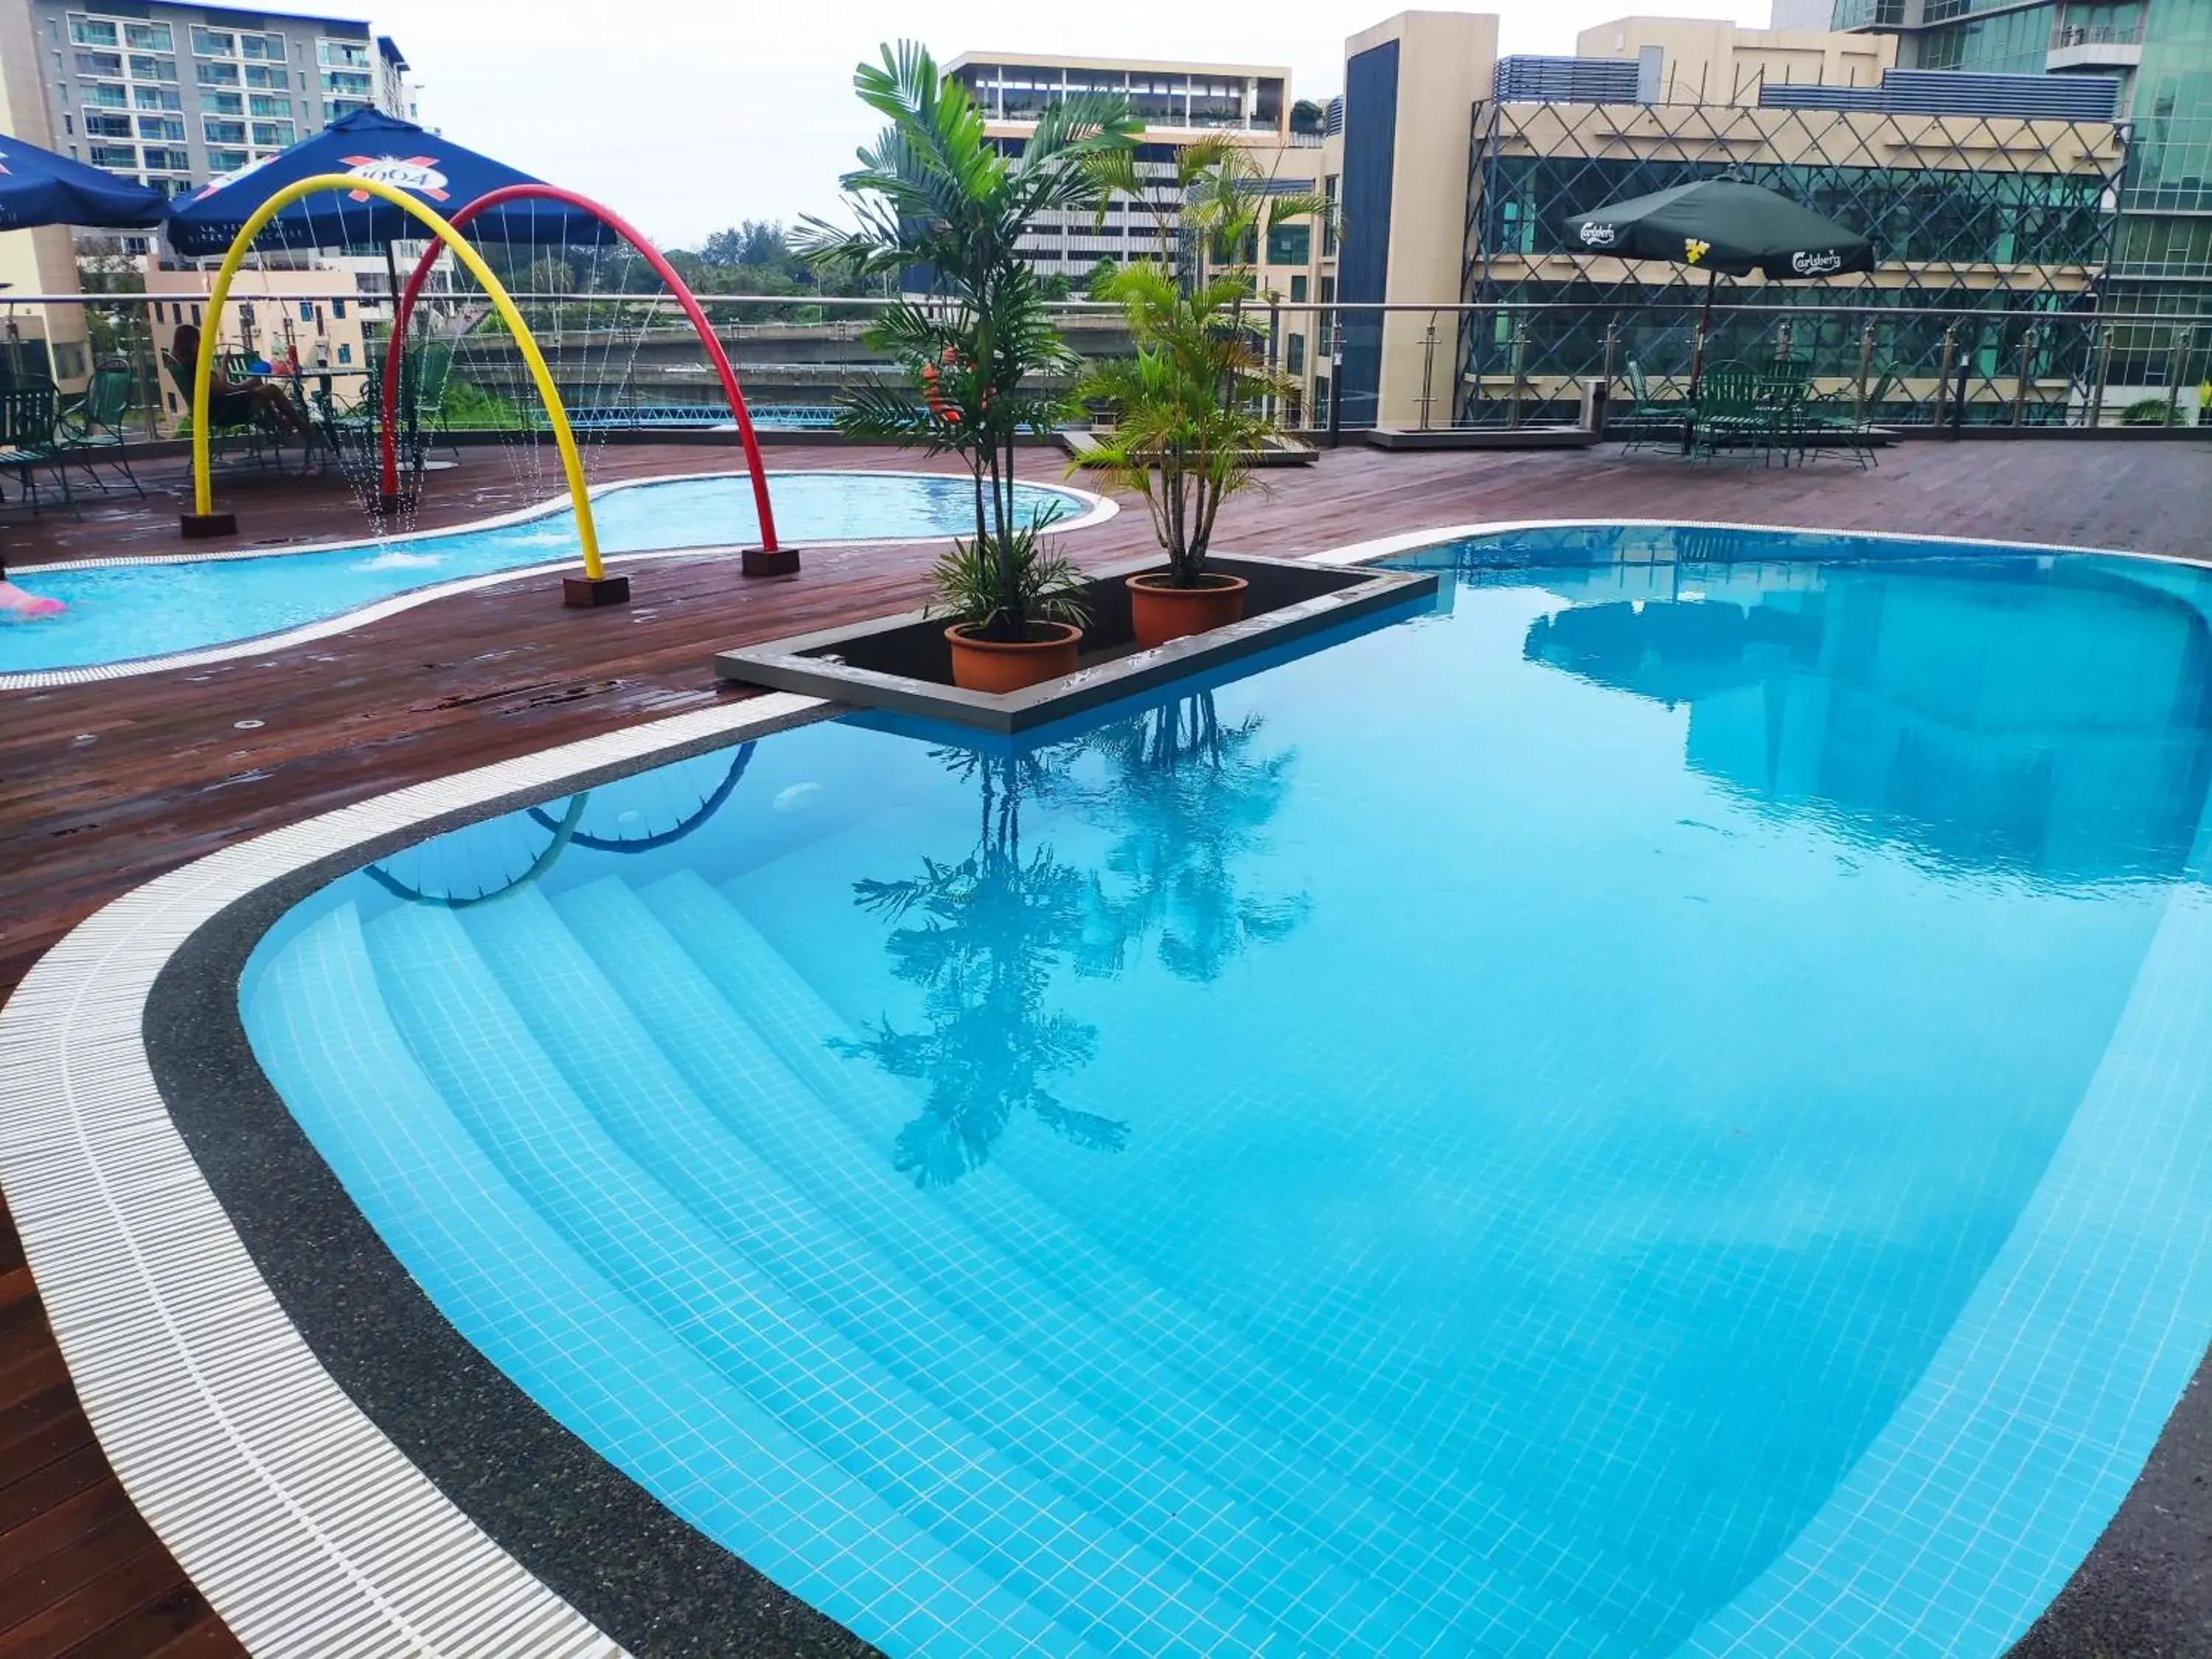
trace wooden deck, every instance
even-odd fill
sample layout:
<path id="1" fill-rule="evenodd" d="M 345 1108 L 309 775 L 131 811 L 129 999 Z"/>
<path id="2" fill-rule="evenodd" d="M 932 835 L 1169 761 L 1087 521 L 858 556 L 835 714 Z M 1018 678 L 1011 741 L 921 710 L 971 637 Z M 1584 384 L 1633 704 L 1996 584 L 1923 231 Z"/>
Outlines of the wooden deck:
<path id="1" fill-rule="evenodd" d="M 233 841 L 392 788 L 723 697 L 708 665 L 713 649 L 912 605 L 934 546 L 814 551 L 798 578 L 748 581 L 720 560 L 629 563 L 636 599 L 626 611 L 568 611 L 545 580 L 509 583 L 434 603 L 337 637 L 198 670 L 0 696 L 0 831 L 13 855 L 0 866 L 0 995 L 65 931 L 119 892 Z M 2212 556 L 2212 442 L 1920 442 L 1884 453 L 1879 470 L 1691 466 L 1667 455 L 1388 453 L 1352 447 L 1267 477 L 1267 488 L 1225 508 L 1218 542 L 1224 550 L 1290 555 L 1425 526 L 1533 518 L 1680 518 L 2010 538 Z M 68 1384 L 12 1228 L 0 1208 L 0 1656 L 201 1656 L 238 1650 L 113 1482 Z M 52 559 L 176 551 L 180 467 L 143 471 L 151 499 L 27 519 L 11 502 L 0 520 L 0 553 L 18 574 Z M 224 480 L 218 495 L 240 514 L 242 545 L 360 535 L 361 520 L 338 480 L 249 476 Z M 519 483 L 500 451 L 472 450 L 459 471 L 434 476 L 425 527 L 477 517 L 552 493 Z M 733 450 L 646 445 L 606 451 L 594 465 L 601 477 L 727 469 L 738 464 Z M 1151 539 L 1141 509 L 1067 540 L 1078 560 L 1143 551 Z M 775 468 L 914 467 L 908 456 L 816 446 L 772 449 Z M 1057 482 L 1064 458 L 1042 450 L 1024 456 L 1025 475 Z"/>

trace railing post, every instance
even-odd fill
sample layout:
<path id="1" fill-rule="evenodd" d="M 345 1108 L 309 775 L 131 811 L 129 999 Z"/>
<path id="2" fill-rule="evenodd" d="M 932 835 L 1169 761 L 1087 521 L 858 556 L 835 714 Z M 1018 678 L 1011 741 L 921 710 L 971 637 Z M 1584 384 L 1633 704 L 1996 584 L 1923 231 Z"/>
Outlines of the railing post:
<path id="1" fill-rule="evenodd" d="M 2191 348 L 2193 342 L 2193 330 L 2185 325 L 2176 327 L 2172 355 L 2169 368 L 2169 393 L 2166 424 L 2169 429 L 2177 424 L 2179 418 L 2179 401 L 2182 381 L 2185 379 Z"/>
<path id="2" fill-rule="evenodd" d="M 1792 354 L 1792 321 L 1785 316 L 1778 325 L 1776 359 L 1778 368 L 1787 368 Z"/>
<path id="3" fill-rule="evenodd" d="M 1956 328 L 1953 325 L 1946 327 L 1942 338 L 1942 349 L 1936 389 L 1932 425 L 1940 430 L 1944 422 L 1950 388 L 1951 375 L 1956 348 Z"/>
<path id="4" fill-rule="evenodd" d="M 1869 384 L 1875 340 L 1875 327 L 1871 319 L 1863 322 L 1859 347 L 1854 406 L 1855 422 L 1863 426 L 1868 419 Z"/>
<path id="5" fill-rule="evenodd" d="M 1432 382 L 1433 362 L 1437 340 L 1435 313 L 1431 313 L 1425 334 L 1423 344 L 1424 360 L 1422 392 L 1419 399 L 1420 410 L 1419 429 L 1425 432 L 1431 428 L 1433 397 Z"/>
<path id="6" fill-rule="evenodd" d="M 2023 332 L 2020 345 L 2011 424 L 2017 428 L 2025 424 L 2025 411 L 2029 387 L 2033 354 L 2037 343 L 2037 331 L 2032 324 Z"/>
<path id="7" fill-rule="evenodd" d="M 2114 343 L 2114 330 L 2109 324 L 2100 328 L 2098 354 L 2092 392 L 2086 424 L 2088 429 L 2094 430 L 2101 428 L 2104 402 L 2108 383 L 2109 368 Z"/>
<path id="8" fill-rule="evenodd" d="M 1508 429 L 1516 429 L 1521 425 L 1525 374 L 1525 359 L 1528 339 L 1526 325 L 1516 325 L 1512 341 L 1512 380 L 1507 421 Z"/>
<path id="9" fill-rule="evenodd" d="M 1597 396 L 1595 401 L 1594 436 L 1602 441 L 1610 405 L 1611 387 L 1614 380 L 1619 337 L 1618 323 L 1608 322 L 1603 339 L 1602 374 Z"/>

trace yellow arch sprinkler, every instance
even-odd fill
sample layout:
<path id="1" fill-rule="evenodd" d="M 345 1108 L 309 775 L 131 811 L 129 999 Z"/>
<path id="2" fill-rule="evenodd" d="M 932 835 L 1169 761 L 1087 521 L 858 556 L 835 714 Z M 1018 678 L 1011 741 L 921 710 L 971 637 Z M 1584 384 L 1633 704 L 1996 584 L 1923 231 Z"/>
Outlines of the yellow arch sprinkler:
<path id="1" fill-rule="evenodd" d="M 209 301 L 209 325 L 202 331 L 192 387 L 192 454 L 196 511 L 180 516 L 180 527 L 186 538 L 235 534 L 235 514 L 214 511 L 210 471 L 210 412 L 211 379 L 223 305 L 245 255 L 259 233 L 278 212 L 307 196 L 328 191 L 362 192 L 379 198 L 410 216 L 446 244 L 480 284 L 516 341 L 546 409 L 578 527 L 585 575 L 563 579 L 564 603 L 579 607 L 626 603 L 629 597 L 628 577 L 606 575 L 599 551 L 582 462 L 563 406 L 541 351 L 509 295 L 479 253 L 444 218 L 397 186 L 370 178 L 327 173 L 298 180 L 273 194 L 257 209 L 234 237 L 217 273 Z"/>

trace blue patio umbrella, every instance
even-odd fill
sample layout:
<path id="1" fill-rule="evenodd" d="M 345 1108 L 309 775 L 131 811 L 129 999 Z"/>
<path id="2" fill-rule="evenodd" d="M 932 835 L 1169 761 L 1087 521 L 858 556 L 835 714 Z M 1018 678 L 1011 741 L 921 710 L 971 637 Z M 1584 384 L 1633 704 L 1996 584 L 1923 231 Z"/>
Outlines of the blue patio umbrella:
<path id="1" fill-rule="evenodd" d="M 543 181 L 410 122 L 372 110 L 356 112 L 274 156 L 216 181 L 175 204 L 168 224 L 170 241 L 179 253 L 197 258 L 223 254 L 252 213 L 284 186 L 318 174 L 342 174 L 374 179 L 402 188 L 444 216 L 499 186 Z M 401 210 L 369 193 L 331 191 L 305 198 L 281 210 L 256 240 L 263 249 L 368 246 L 423 237 L 422 226 Z M 600 244 L 614 240 L 614 234 L 593 215 L 548 201 L 522 201 L 488 213 L 475 222 L 468 235 L 509 242 Z"/>
<path id="2" fill-rule="evenodd" d="M 168 200 L 158 191 L 6 135 L 0 135 L 0 229 L 18 229 L 58 224 L 118 229 L 147 228 L 161 224 L 168 213 Z"/>

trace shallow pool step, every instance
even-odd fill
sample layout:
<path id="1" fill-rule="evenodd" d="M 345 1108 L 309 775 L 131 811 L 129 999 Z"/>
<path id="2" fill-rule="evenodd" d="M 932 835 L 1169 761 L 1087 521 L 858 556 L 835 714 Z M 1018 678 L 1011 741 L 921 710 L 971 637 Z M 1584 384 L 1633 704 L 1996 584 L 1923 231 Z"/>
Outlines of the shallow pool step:
<path id="1" fill-rule="evenodd" d="M 379 918 L 371 933 L 386 998 L 419 1062 L 507 1177 L 601 1273 L 847 1474 L 870 1484 L 908 1519 L 1059 1620 L 1067 1637 L 1148 1651 L 1149 1614 L 1119 1588 L 1149 1583 L 1179 1612 L 1200 1650 L 1255 1648 L 1268 1632 L 972 1433 L 836 1334 L 750 1260 L 720 1238 L 625 1148 L 577 1095 L 505 994 L 453 912 L 406 908 Z M 684 1086 L 657 1059 L 563 938 L 558 920 L 533 890 L 479 909 L 471 926 L 556 965 L 533 985 L 547 1023 L 568 1022 L 572 1060 L 590 1072 L 599 1105 L 633 1134 L 646 1115 L 684 1112 Z M 1054 1538 L 1056 1549 L 1040 1553 L 1020 1541 Z"/>
<path id="2" fill-rule="evenodd" d="M 862 1265 L 788 1249 L 812 1283 L 799 1289 L 833 1322 L 866 1310 L 854 1335 L 915 1383 L 981 1413 L 977 1427 L 1054 1479 L 1200 1573 L 1223 1572 L 1222 1535 L 1240 1540 L 1222 1587 L 1334 1652 L 1445 1650 L 1450 1635 L 1436 1610 L 1447 1589 L 1406 1571 L 1415 1553 L 1402 1520 L 1301 1459 L 1286 1458 L 1099 1319 L 1059 1299 L 1019 1261 L 988 1244 L 933 1194 L 919 1193 L 836 1110 L 793 1079 L 634 892 L 612 878 L 561 895 L 555 907 L 660 1050 L 744 1147 L 714 1155 L 738 1167 L 757 1152 L 814 1214 L 834 1218 L 842 1237 L 866 1239 L 871 1255 Z M 1360 1559 L 1394 1569 L 1388 1591 L 1361 1573 Z M 1469 1589 L 1480 1576 L 1455 1561 L 1451 1577 Z M 1395 1537 L 1407 1546 L 1403 1556 L 1376 1548 Z"/>
<path id="3" fill-rule="evenodd" d="M 1186 1307 L 1138 1271 L 1121 1267 L 1073 1224 L 993 1165 L 963 1182 L 927 1194 L 924 1212 L 944 1215 L 984 1252 L 969 1272 L 978 1277 L 1021 1270 L 1016 1288 L 1035 1280 L 1034 1354 L 1076 1388 L 1107 1405 L 1118 1382 L 1152 1398 L 1120 1406 L 1140 1420 L 1182 1428 L 1182 1452 L 1240 1491 L 1303 1517 L 1361 1573 L 1403 1593 L 1427 1597 L 1453 1631 L 1486 1632 L 1478 1648 L 1532 1643 L 1540 1628 L 1556 1632 L 1565 1652 L 1618 1650 L 1612 1623 L 1596 1613 L 1572 1613 L 1584 1597 L 1613 1609 L 1653 1594 L 1599 1544 L 1553 1526 L 1472 1481 L 1438 1489 L 1437 1465 L 1362 1419 L 1334 1416 L 1332 1403 L 1231 1330 Z M 640 896 L 731 1006 L 847 1126 L 836 1155 L 866 1159 L 887 1176 L 896 1130 L 920 1109 L 920 1097 L 867 1060 L 843 1059 L 829 1044 L 850 1029 L 726 896 L 687 871 L 652 884 Z M 914 1206 L 921 1196 L 902 1182 L 885 1188 L 885 1207 Z M 1096 1362 L 1085 1366 L 1084 1342 L 1097 1347 Z"/>
<path id="4" fill-rule="evenodd" d="M 642 1484 L 661 1482 L 677 1511 L 775 1578 L 821 1584 L 815 1603 L 831 1616 L 882 1640 L 890 1631 L 866 1603 L 847 1592 L 836 1546 L 819 1537 L 820 1513 L 830 1508 L 877 1533 L 919 1585 L 951 1575 L 950 1593 L 975 1606 L 975 1630 L 1017 1632 L 1043 1644 L 1064 1636 L 986 1574 L 953 1561 L 863 1484 L 845 1474 L 699 1358 L 586 1261 L 486 1157 L 386 1017 L 383 990 L 353 905 L 316 920 L 271 959 L 246 1014 L 257 1056 L 305 1131 L 408 1270 L 466 1338 L 550 1413 L 573 1427 L 586 1424 L 603 1454 Z M 681 1434 L 694 1449 L 679 1480 L 667 1482 L 667 1447 Z"/>

